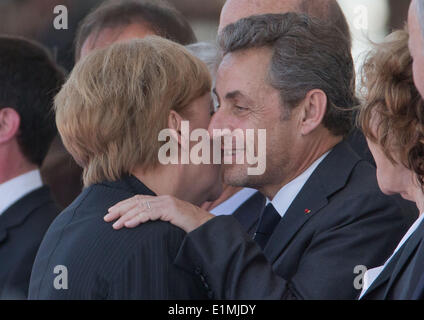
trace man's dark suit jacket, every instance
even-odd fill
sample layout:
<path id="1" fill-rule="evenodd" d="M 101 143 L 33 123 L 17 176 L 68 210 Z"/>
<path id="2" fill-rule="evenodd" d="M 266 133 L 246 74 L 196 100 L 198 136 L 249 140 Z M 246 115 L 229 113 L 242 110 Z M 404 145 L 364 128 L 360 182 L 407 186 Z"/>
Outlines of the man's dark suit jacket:
<path id="1" fill-rule="evenodd" d="M 421 274 L 419 282 L 418 282 L 415 290 L 413 294 L 411 299 L 418 300 L 424 300 L 424 272 L 421 272 Z"/>
<path id="2" fill-rule="evenodd" d="M 257 227 L 261 214 L 265 207 L 266 199 L 260 192 L 256 192 L 248 199 L 243 203 L 236 210 L 233 214 L 234 218 L 236 218 L 243 228 L 246 233 L 253 237 Z"/>
<path id="3" fill-rule="evenodd" d="M 244 229 L 249 235 L 253 236 L 256 230 L 261 214 L 265 207 L 266 201 L 265 197 L 258 191 L 243 203 L 232 215 L 237 219 Z M 371 153 L 369 149 L 365 138 L 362 132 L 358 129 L 354 129 L 349 135 L 346 140 L 354 152 L 360 156 L 360 158 L 367 161 L 375 167 L 375 162 Z"/>
<path id="4" fill-rule="evenodd" d="M 362 159 L 367 161 L 375 167 L 376 166 L 375 161 L 369 148 L 365 137 L 361 130 L 357 128 L 354 128 L 350 134 L 348 136 L 346 140 L 349 144 L 349 145 L 355 153 L 359 155 Z"/>
<path id="5" fill-rule="evenodd" d="M 45 186 L 33 191 L 17 201 L 0 216 L 0 299 L 27 299 L 31 270 L 37 251 L 45 233 L 53 220 L 58 215 L 59 211 L 53 201 L 48 187 Z"/>
<path id="6" fill-rule="evenodd" d="M 389 262 L 382 272 L 371 285 L 362 298 L 364 300 L 399 300 L 422 299 L 422 283 L 420 289 L 420 280 L 424 274 L 424 224 L 422 221 L 420 225 Z"/>
<path id="7" fill-rule="evenodd" d="M 262 253 L 259 247 L 232 216 L 215 217 L 186 236 L 176 260 L 176 264 L 189 271 L 195 271 L 205 279 L 213 292 L 215 298 L 232 299 L 356 299 L 361 292 L 354 287 L 355 276 L 354 268 L 360 264 L 370 268 L 381 266 L 393 251 L 404 234 L 417 217 L 417 210 L 413 203 L 402 201 L 395 197 L 389 197 L 382 194 L 377 184 L 375 168 L 356 154 L 346 142 L 340 142 L 320 164 L 303 187 L 275 229 Z"/>
<path id="8" fill-rule="evenodd" d="M 133 229 L 114 230 L 111 225 L 103 220 L 108 208 L 120 201 L 138 194 L 155 195 L 135 177 L 131 176 L 118 181 L 99 183 L 86 188 L 78 198 L 55 219 L 48 231 L 39 249 L 32 272 L 28 299 L 198 299 L 208 297 L 198 278 L 171 264 L 185 235 L 184 231 L 166 222 L 158 221 L 149 222 Z M 67 283 L 61 279 L 67 272 Z M 60 266 L 57 274 L 54 273 L 55 266 Z"/>

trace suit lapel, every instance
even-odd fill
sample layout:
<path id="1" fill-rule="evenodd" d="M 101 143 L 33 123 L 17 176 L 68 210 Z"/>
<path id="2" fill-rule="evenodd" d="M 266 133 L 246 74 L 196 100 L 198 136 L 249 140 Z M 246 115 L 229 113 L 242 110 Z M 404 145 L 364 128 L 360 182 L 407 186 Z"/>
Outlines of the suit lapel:
<path id="1" fill-rule="evenodd" d="M 253 229 L 257 223 L 259 218 L 265 207 L 266 198 L 259 192 L 256 192 L 237 209 L 233 214 L 233 215 L 239 222 L 243 226 L 244 230 L 250 234 Z"/>
<path id="2" fill-rule="evenodd" d="M 292 239 L 299 231 L 306 222 L 328 204 L 328 197 L 345 186 L 351 172 L 356 164 L 360 159 L 358 155 L 348 146 L 346 142 L 342 142 L 337 145 L 332 150 L 316 169 L 300 191 L 275 229 L 263 251 L 270 262 L 274 262 L 286 248 Z M 343 166 L 339 165 L 343 162 Z"/>
<path id="3" fill-rule="evenodd" d="M 421 242 L 423 237 L 422 222 L 421 222 L 416 231 L 410 237 L 404 245 L 404 249 L 397 262 L 391 275 L 390 280 L 387 287 L 385 291 L 385 298 L 387 296 L 394 283 L 407 266 L 408 262 L 415 251 L 417 247 Z"/>
<path id="4" fill-rule="evenodd" d="M 326 205 L 328 201 L 326 197 L 322 197 L 322 191 L 319 182 L 316 177 L 314 178 L 311 177 L 313 181 L 309 181 L 301 191 L 278 224 L 274 230 L 267 244 L 264 249 L 265 256 L 273 263 L 276 259 L 286 247 L 290 241 L 307 221 L 311 218 L 310 217 Z"/>
<path id="5" fill-rule="evenodd" d="M 99 184 L 104 185 L 115 189 L 119 189 L 124 190 L 133 194 L 136 195 L 140 194 L 141 195 L 146 195 L 155 196 L 157 195 L 133 175 L 127 175 L 122 178 L 122 179 L 114 181 L 105 181 Z"/>
<path id="6" fill-rule="evenodd" d="M 417 229 L 403 245 L 396 253 L 389 262 L 378 277 L 374 281 L 361 299 L 365 299 L 378 289 L 382 288 L 382 286 L 386 284 L 382 291 L 382 293 L 384 289 L 384 293 L 382 296 L 378 296 L 378 299 L 386 299 L 391 288 L 394 282 L 399 276 L 401 272 L 405 267 L 407 262 L 414 251 L 421 241 L 423 236 L 423 232 L 421 224 Z"/>
<path id="7" fill-rule="evenodd" d="M 52 201 L 50 196 L 49 187 L 43 186 L 33 191 L 17 201 L 3 213 L 0 217 L 0 244 L 7 239 L 8 229 L 15 227 L 23 223 L 27 217 L 36 209 L 48 202 Z"/>
<path id="8" fill-rule="evenodd" d="M 372 283 L 365 293 L 362 297 L 361 300 L 366 300 L 368 296 L 376 290 L 380 288 L 389 281 L 395 267 L 401 256 L 405 246 L 402 246 L 398 251 L 392 258 L 386 266 Z M 383 299 L 383 297 L 378 297 L 379 299 Z"/>
<path id="9" fill-rule="evenodd" d="M 7 231 L 4 229 L 0 229 L 0 245 L 5 239 L 6 241 L 7 235 Z"/>

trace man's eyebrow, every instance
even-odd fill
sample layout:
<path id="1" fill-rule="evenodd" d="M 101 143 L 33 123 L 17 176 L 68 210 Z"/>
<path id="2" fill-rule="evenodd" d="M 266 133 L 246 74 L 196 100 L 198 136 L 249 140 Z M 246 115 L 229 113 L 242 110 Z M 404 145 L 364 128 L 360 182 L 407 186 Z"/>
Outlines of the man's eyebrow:
<path id="1" fill-rule="evenodd" d="M 237 98 L 243 97 L 244 98 L 249 102 L 252 101 L 249 98 L 240 91 L 238 90 L 234 90 L 236 91 L 229 92 L 225 95 L 225 99 L 229 100 L 233 100 Z M 219 95 L 217 93 L 215 88 L 214 87 L 213 92 L 217 97 L 219 100 Z"/>
<path id="2" fill-rule="evenodd" d="M 234 99 L 238 97 L 243 96 L 243 94 L 238 90 L 230 92 L 229 92 L 225 95 L 225 99 L 230 99 L 228 100 Z"/>

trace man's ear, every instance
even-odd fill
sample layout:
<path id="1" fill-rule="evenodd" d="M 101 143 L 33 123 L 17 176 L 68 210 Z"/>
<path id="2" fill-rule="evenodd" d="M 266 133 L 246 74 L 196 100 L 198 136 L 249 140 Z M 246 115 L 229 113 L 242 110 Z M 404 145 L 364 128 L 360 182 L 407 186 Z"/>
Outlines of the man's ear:
<path id="1" fill-rule="evenodd" d="M 321 89 L 315 89 L 308 92 L 305 98 L 302 103 L 303 107 L 303 110 L 301 126 L 301 131 L 302 135 L 307 135 L 316 129 L 322 122 L 326 112 L 327 106 L 327 96 Z"/>
<path id="2" fill-rule="evenodd" d="M 181 124 L 183 120 L 183 119 L 180 114 L 175 111 L 176 110 L 171 110 L 169 114 L 168 121 L 168 128 L 171 129 L 170 131 L 173 138 L 181 145 Z"/>
<path id="3" fill-rule="evenodd" d="M 18 113 L 14 109 L 10 108 L 0 108 L 0 143 L 4 143 L 9 141 L 18 135 L 20 123 L 20 117 Z"/>

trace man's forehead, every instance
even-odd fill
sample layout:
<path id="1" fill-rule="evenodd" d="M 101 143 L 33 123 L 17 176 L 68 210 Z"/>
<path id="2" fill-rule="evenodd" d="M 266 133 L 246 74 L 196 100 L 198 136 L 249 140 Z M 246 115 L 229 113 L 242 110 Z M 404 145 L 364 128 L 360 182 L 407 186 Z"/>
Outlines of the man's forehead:
<path id="1" fill-rule="evenodd" d="M 272 51 L 267 48 L 252 48 L 254 49 L 240 50 L 235 52 L 229 53 L 224 56 L 218 69 L 216 83 L 216 90 L 220 95 L 224 95 L 229 92 L 235 91 L 233 92 L 239 91 L 242 93 L 254 88 L 259 89 L 266 84 L 265 83 L 269 68 L 269 63 Z"/>
<path id="2" fill-rule="evenodd" d="M 150 26 L 138 23 L 136 24 L 131 24 L 122 26 L 108 27 L 102 29 L 89 35 L 83 45 L 81 52 L 82 57 L 86 55 L 93 50 L 102 48 L 110 45 L 114 43 L 133 39 L 142 38 L 146 37 L 150 35 L 156 35 Z"/>
<path id="3" fill-rule="evenodd" d="M 257 71 L 267 71 L 272 54 L 272 49 L 265 47 L 260 48 L 252 48 L 239 50 L 225 54 L 223 57 L 218 69 L 218 73 L 222 74 L 227 72 L 232 73 L 248 73 L 254 70 L 258 78 L 260 76 Z"/>

